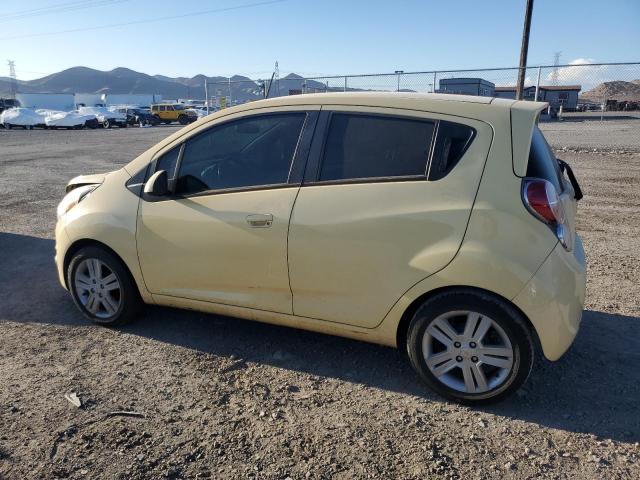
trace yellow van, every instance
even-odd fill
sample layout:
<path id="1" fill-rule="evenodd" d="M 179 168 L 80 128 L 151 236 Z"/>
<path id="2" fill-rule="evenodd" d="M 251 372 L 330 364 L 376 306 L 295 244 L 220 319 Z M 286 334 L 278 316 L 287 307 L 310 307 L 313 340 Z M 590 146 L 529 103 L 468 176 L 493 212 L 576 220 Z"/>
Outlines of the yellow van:
<path id="1" fill-rule="evenodd" d="M 558 360 L 572 343 L 579 327 L 585 298 L 585 255 L 576 231 L 576 205 L 582 194 L 570 166 L 555 158 L 536 122 L 546 103 L 456 95 L 397 93 L 330 93 L 273 98 L 222 110 L 171 135 L 116 172 L 73 178 L 59 207 L 56 234 L 56 262 L 60 281 L 82 313 L 97 324 L 117 325 L 133 319 L 143 303 L 191 309 L 305 329 L 396 347 L 407 352 L 410 362 L 423 381 L 442 396 L 466 403 L 488 403 L 508 396 L 527 379 L 539 344 L 546 359 Z"/>
<path id="2" fill-rule="evenodd" d="M 155 104 L 151 106 L 151 113 L 163 123 L 168 124 L 173 122 L 177 122 L 182 125 L 186 125 L 197 120 L 197 114 L 191 110 L 187 109 L 184 104 L 175 103 L 173 104 Z"/>

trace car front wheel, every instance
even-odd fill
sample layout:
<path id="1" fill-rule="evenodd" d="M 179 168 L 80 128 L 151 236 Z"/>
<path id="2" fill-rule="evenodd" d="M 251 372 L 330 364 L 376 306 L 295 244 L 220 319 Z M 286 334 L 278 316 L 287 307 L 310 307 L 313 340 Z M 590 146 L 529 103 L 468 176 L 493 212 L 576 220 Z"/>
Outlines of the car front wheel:
<path id="1" fill-rule="evenodd" d="M 425 383 L 437 393 L 449 399 L 468 404 L 485 404 L 498 401 L 510 395 L 525 382 L 532 368 L 534 356 L 532 338 L 525 320 L 519 312 L 505 301 L 485 293 L 469 289 L 462 289 L 438 294 L 424 302 L 417 310 L 410 323 L 407 339 L 407 348 L 411 364 Z"/>
<path id="2" fill-rule="evenodd" d="M 141 302 L 137 288 L 127 269 L 117 257 L 105 249 L 91 246 L 79 250 L 70 261 L 67 271 L 67 283 L 75 304 L 87 318 L 96 323 L 109 326 L 113 326 L 125 324 L 134 318 L 139 310 Z"/>

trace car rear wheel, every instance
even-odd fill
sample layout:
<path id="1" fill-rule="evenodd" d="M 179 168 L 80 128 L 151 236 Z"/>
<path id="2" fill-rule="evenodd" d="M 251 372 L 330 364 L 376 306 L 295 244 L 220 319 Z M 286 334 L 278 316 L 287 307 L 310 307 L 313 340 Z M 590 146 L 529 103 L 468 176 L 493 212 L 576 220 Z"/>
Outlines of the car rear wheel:
<path id="1" fill-rule="evenodd" d="M 102 123 L 103 128 L 107 129 L 110 128 L 111 128 L 111 124 L 110 120 L 104 120 Z"/>
<path id="2" fill-rule="evenodd" d="M 121 261 L 111 253 L 104 249 L 97 247 L 87 247 L 78 251 L 70 261 L 67 271 L 67 283 L 75 304 L 87 318 L 94 322 L 102 325 L 113 326 L 125 324 L 135 317 L 140 308 L 141 302 L 137 288 L 127 269 Z"/>
<path id="3" fill-rule="evenodd" d="M 510 395 L 525 382 L 532 368 L 534 356 L 532 339 L 526 322 L 520 313 L 505 301 L 485 293 L 469 289 L 460 289 L 439 294 L 429 299 L 418 308 L 411 321 L 407 338 L 407 348 L 411 364 L 425 383 L 437 393 L 449 399 L 468 404 L 484 404 L 498 401 Z"/>

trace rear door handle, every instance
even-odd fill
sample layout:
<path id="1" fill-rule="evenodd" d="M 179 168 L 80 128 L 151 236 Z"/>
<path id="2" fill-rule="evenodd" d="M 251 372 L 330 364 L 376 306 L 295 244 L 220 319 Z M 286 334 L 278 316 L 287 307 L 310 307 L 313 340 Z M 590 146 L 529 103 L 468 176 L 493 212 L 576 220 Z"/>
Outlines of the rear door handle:
<path id="1" fill-rule="evenodd" d="M 273 214 L 251 214 L 246 217 L 246 221 L 251 227 L 258 228 L 267 228 L 271 226 L 273 222 Z"/>

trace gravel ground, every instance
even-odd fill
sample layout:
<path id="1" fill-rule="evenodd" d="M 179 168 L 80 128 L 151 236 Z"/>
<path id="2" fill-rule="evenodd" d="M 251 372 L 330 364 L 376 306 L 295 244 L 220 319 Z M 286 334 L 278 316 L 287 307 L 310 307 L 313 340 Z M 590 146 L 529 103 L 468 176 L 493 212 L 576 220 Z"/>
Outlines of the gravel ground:
<path id="1" fill-rule="evenodd" d="M 78 314 L 66 292 L 57 283 L 52 257 L 55 208 L 67 180 L 76 174 L 106 171 L 123 164 L 172 131 L 171 127 L 101 131 L 0 131 L 0 250 L 4 253 L 0 275 L 0 478 L 387 478 L 640 478 L 640 259 L 640 153 L 612 154 L 599 144 L 599 153 L 585 153 L 566 122 L 546 131 L 579 176 L 586 196 L 580 204 L 579 228 L 585 242 L 589 265 L 587 302 L 582 329 L 572 349 L 557 363 L 540 362 L 524 388 L 510 399 L 493 407 L 473 409 L 445 402 L 422 386 L 401 356 L 392 349 L 327 336 L 212 315 L 150 307 L 138 322 L 117 331 L 90 325 Z M 74 391 L 82 401 L 82 408 L 74 407 L 64 396 Z M 608 130 L 597 138 L 609 138 L 613 122 L 604 122 Z"/>
<path id="2" fill-rule="evenodd" d="M 623 112 L 605 112 L 610 115 L 604 117 L 603 121 L 599 121 L 599 116 L 594 116 L 593 112 L 575 113 L 573 117 L 565 117 L 565 121 L 541 122 L 541 128 L 550 143 L 561 147 L 577 149 L 584 151 L 591 151 L 611 153 L 612 150 L 625 152 L 640 152 L 640 111 L 622 115 Z"/>

